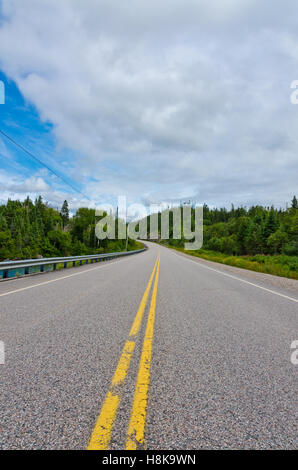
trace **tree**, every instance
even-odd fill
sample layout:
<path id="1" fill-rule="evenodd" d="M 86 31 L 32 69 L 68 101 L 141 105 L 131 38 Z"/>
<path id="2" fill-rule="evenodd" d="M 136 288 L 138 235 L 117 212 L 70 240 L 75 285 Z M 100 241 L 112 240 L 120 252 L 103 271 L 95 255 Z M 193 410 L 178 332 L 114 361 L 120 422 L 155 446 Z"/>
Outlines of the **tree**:
<path id="1" fill-rule="evenodd" d="M 48 238 L 51 244 L 56 250 L 56 256 L 69 256 L 71 251 L 71 235 L 68 233 L 55 230 L 57 231 L 52 231 L 48 233 Z"/>
<path id="2" fill-rule="evenodd" d="M 243 217 L 239 218 L 237 236 L 237 240 L 239 247 L 240 254 L 245 254 L 246 252 L 246 248 L 247 234 L 249 222 L 249 218 L 245 216 L 246 217 L 242 216 Z"/>
<path id="3" fill-rule="evenodd" d="M 293 242 L 286 243 L 283 248 L 282 251 L 282 253 L 287 255 L 290 256 L 298 256 L 298 241 L 291 241 Z"/>
<path id="4" fill-rule="evenodd" d="M 251 220 L 248 227 L 247 232 L 247 234 L 245 238 L 245 242 L 246 252 L 250 255 L 254 255 L 260 253 L 262 253 L 263 249 L 262 230 L 262 228 L 260 224 L 255 223 L 255 221 Z"/>
<path id="5" fill-rule="evenodd" d="M 95 210 L 85 207 L 78 209 L 75 215 L 71 218 L 67 201 L 64 201 L 60 212 L 54 209 L 39 197 L 33 202 L 28 197 L 24 202 L 8 200 L 6 204 L 0 206 L 0 259 L 12 259 L 33 258 L 39 255 L 44 257 L 98 253 L 120 250 L 125 250 L 125 240 L 98 240 L 95 233 L 95 228 L 98 221 L 95 215 Z M 283 253 L 289 256 L 298 256 L 298 205 L 296 196 L 293 196 L 292 205 L 289 209 L 278 209 L 257 205 L 249 208 L 232 206 L 230 210 L 222 208 L 210 208 L 205 204 L 203 208 L 204 214 L 204 249 L 216 251 L 230 255 L 250 255 Z M 185 239 L 173 240 L 173 218 L 170 211 L 169 228 L 170 238 L 167 242 L 177 247 L 184 246 Z M 129 241 L 128 246 L 132 249 L 136 248 L 135 241 Z M 192 208 L 192 227 L 194 222 L 194 212 Z M 159 227 L 162 213 L 158 213 Z"/>
<path id="6" fill-rule="evenodd" d="M 210 250 L 217 251 L 221 251 L 221 241 L 218 237 L 214 237 L 210 239 L 207 245 L 207 248 Z"/>
<path id="7" fill-rule="evenodd" d="M 34 203 L 27 197 L 25 202 L 8 200 L 5 205 L 0 205 L 0 259 L 14 259 L 35 258 L 39 255 L 45 257 L 88 254 L 106 252 L 116 250 L 125 250 L 125 240 L 112 241 L 108 239 L 101 241 L 96 238 L 95 231 L 96 218 L 94 209 L 80 208 L 74 217 L 70 218 L 67 200 L 64 202 L 60 212 L 52 208 L 39 196 Z M 128 248 L 137 249 L 135 241 L 131 241 Z"/>
<path id="8" fill-rule="evenodd" d="M 276 213 L 273 207 L 271 207 L 270 211 L 266 218 L 265 224 L 263 232 L 264 246 L 266 246 L 268 238 L 277 230 L 279 224 L 277 218 Z"/>
<path id="9" fill-rule="evenodd" d="M 280 228 L 274 233 L 270 235 L 267 241 L 268 250 L 270 254 L 276 254 L 281 253 L 282 250 L 288 241 L 288 237 L 286 233 Z"/>
<path id="10" fill-rule="evenodd" d="M 237 244 L 236 237 L 235 235 L 232 235 L 228 237 L 223 237 L 221 240 L 221 250 L 225 253 L 230 255 L 234 255 L 237 254 L 237 250 L 238 248 Z"/>
<path id="11" fill-rule="evenodd" d="M 67 200 L 64 200 L 61 210 L 60 215 L 61 213 L 62 221 L 63 229 L 64 229 L 69 220 L 69 209 Z"/>
<path id="12" fill-rule="evenodd" d="M 0 259 L 10 259 L 14 257 L 15 245 L 13 240 L 11 239 L 9 231 L 1 231 L 0 234 Z"/>

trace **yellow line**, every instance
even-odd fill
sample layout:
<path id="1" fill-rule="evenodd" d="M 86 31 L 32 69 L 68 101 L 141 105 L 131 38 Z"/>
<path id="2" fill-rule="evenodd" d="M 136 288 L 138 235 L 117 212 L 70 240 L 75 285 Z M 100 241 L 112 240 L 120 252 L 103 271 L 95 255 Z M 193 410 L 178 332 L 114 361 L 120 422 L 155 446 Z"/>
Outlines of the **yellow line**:
<path id="1" fill-rule="evenodd" d="M 119 395 L 115 395 L 109 391 L 106 396 L 104 404 L 102 408 L 91 437 L 87 450 L 102 450 L 107 449 L 110 441 L 111 433 L 119 404 L 120 403 L 120 399 Z"/>
<path id="2" fill-rule="evenodd" d="M 147 409 L 148 393 L 150 382 L 150 374 L 154 329 L 156 306 L 157 289 L 158 283 L 160 258 L 159 257 L 150 307 L 141 357 L 136 385 L 134 398 L 130 420 L 127 433 L 126 450 L 136 450 L 139 448 L 144 448 L 144 440 L 146 421 L 146 413 Z"/>
<path id="3" fill-rule="evenodd" d="M 133 353 L 135 346 L 135 341 L 133 341 L 127 340 L 124 347 L 117 367 L 112 380 L 112 386 L 115 386 L 122 383 L 126 376 L 129 366 L 131 357 Z"/>
<path id="4" fill-rule="evenodd" d="M 140 328 L 148 297 L 154 276 L 158 260 L 157 258 L 147 286 L 144 293 L 131 329 L 129 335 L 128 339 L 125 344 L 111 383 L 110 387 L 92 433 L 87 449 L 90 450 L 104 450 L 108 448 L 115 419 L 120 402 L 120 397 L 119 390 L 116 390 L 116 386 L 118 389 L 122 384 L 127 374 L 132 356 L 135 346 L 135 341 L 133 339 L 138 333 Z"/>

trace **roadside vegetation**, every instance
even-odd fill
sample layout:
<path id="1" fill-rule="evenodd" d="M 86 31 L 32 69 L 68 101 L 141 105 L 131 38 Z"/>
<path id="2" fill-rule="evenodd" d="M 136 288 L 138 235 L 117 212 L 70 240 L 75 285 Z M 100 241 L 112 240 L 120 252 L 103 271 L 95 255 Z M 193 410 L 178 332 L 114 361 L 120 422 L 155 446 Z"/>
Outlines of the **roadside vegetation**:
<path id="1" fill-rule="evenodd" d="M 202 249 L 195 251 L 188 251 L 178 247 L 174 247 L 168 244 L 169 247 L 193 256 L 199 257 L 207 260 L 254 271 L 290 278 L 298 280 L 298 256 L 275 255 L 275 256 L 266 255 L 244 256 L 236 256 L 230 255 L 228 256 L 222 253 Z"/>
<path id="2" fill-rule="evenodd" d="M 277 209 L 273 207 L 256 206 L 248 208 L 242 207 L 236 208 L 232 205 L 230 210 L 223 208 L 210 208 L 204 204 L 204 224 L 203 228 L 204 238 L 203 248 L 199 250 L 187 252 L 188 254 L 221 263 L 270 274 L 298 279 L 298 202 L 294 195 L 290 207 L 285 209 Z M 184 252 L 185 239 L 177 240 L 171 238 L 173 226 L 170 216 L 170 238 L 161 242 L 171 247 Z M 192 211 L 193 217 L 192 223 L 194 227 L 194 211 Z"/>
<path id="3" fill-rule="evenodd" d="M 0 205 L 0 260 L 26 259 L 42 257 L 69 256 L 125 251 L 126 247 L 126 240 L 98 240 L 95 234 L 95 209 L 83 208 L 78 209 L 74 216 L 70 216 L 67 200 L 65 201 L 60 211 L 51 207 L 40 197 L 33 202 L 28 197 L 24 202 L 8 200 L 6 205 Z M 134 250 L 144 246 L 139 242 L 129 239 L 127 250 Z"/>

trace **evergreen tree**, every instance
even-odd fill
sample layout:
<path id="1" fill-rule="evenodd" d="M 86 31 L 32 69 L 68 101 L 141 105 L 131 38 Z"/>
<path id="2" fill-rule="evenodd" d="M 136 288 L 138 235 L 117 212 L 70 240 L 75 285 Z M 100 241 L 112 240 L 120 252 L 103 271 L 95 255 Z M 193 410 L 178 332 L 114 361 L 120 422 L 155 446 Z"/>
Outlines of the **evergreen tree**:
<path id="1" fill-rule="evenodd" d="M 252 255 L 263 252 L 262 228 L 262 227 L 253 220 L 251 220 L 248 227 L 247 232 L 245 239 L 245 243 L 246 253 Z"/>
<path id="2" fill-rule="evenodd" d="M 295 194 L 292 200 L 292 208 L 294 209 L 298 209 L 298 202 L 296 197 Z"/>
<path id="3" fill-rule="evenodd" d="M 264 237 L 264 242 L 265 246 L 267 244 L 267 240 L 270 236 L 272 234 L 277 230 L 279 224 L 278 223 L 275 211 L 273 207 L 271 207 L 270 211 L 267 215 L 263 233 Z"/>
<path id="4" fill-rule="evenodd" d="M 276 232 L 271 234 L 269 237 L 267 241 L 268 252 L 271 254 L 276 254 L 280 253 L 288 241 L 288 239 L 287 235 L 282 228 L 279 228 Z"/>
<path id="5" fill-rule="evenodd" d="M 8 200 L 5 205 L 0 205 L 0 259 L 12 259 L 33 258 L 39 255 L 44 257 L 98 253 L 116 250 L 125 250 L 126 240 L 98 240 L 95 234 L 96 221 L 95 209 L 81 208 L 70 218 L 67 200 L 64 202 L 60 212 L 50 207 L 40 196 L 33 202 L 28 197 L 24 202 Z M 298 213 L 297 200 L 294 195 L 291 208 L 287 209 L 278 209 L 259 206 L 254 206 L 249 208 L 232 206 L 230 210 L 219 208 L 209 208 L 205 203 L 203 208 L 204 218 L 204 243 L 203 248 L 232 255 L 285 254 L 289 256 L 298 256 Z M 185 239 L 177 240 L 170 239 L 169 243 L 173 246 L 183 246 Z M 173 216 L 170 217 L 170 236 L 173 236 Z M 136 246 L 134 241 L 129 241 L 128 246 L 132 249 Z M 194 212 L 192 208 L 192 228 L 194 224 Z M 161 217 L 160 212 L 158 218 L 160 227 Z"/>
<path id="6" fill-rule="evenodd" d="M 62 206 L 60 214 L 61 214 L 62 219 L 63 229 L 64 229 L 69 220 L 69 209 L 67 200 L 65 200 Z"/>
<path id="7" fill-rule="evenodd" d="M 247 232 L 248 234 L 249 219 L 246 217 L 241 217 L 239 220 L 238 230 L 237 235 L 237 239 L 239 247 L 239 250 L 240 254 L 245 254 L 246 252 Z"/>

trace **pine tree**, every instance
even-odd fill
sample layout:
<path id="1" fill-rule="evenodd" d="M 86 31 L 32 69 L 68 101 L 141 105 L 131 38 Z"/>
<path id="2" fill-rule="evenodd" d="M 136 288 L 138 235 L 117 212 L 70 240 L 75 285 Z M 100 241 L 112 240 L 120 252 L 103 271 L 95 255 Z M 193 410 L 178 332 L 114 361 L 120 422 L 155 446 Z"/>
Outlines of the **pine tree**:
<path id="1" fill-rule="evenodd" d="M 265 244 L 267 243 L 267 240 L 271 234 L 273 234 L 277 229 L 279 224 L 277 219 L 275 211 L 273 207 L 271 207 L 270 211 L 266 219 L 264 230 L 264 234 Z"/>
<path id="2" fill-rule="evenodd" d="M 249 219 L 246 217 L 241 217 L 243 218 L 239 219 L 237 235 L 237 240 L 239 248 L 240 254 L 245 254 L 246 252 L 246 241 Z"/>
<path id="3" fill-rule="evenodd" d="M 262 229 L 261 225 L 254 222 L 254 220 L 251 220 L 248 227 L 247 232 L 247 234 L 245 240 L 245 244 L 247 253 L 251 255 L 254 255 L 258 253 L 262 253 L 263 249 L 262 236 Z"/>
<path id="4" fill-rule="evenodd" d="M 295 194 L 292 200 L 292 208 L 294 209 L 298 209 L 298 202 L 296 197 Z"/>
<path id="5" fill-rule="evenodd" d="M 63 229 L 64 229 L 69 220 L 69 212 L 68 203 L 66 199 L 63 204 L 61 209 L 61 213 Z"/>

